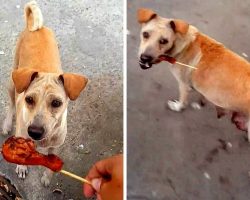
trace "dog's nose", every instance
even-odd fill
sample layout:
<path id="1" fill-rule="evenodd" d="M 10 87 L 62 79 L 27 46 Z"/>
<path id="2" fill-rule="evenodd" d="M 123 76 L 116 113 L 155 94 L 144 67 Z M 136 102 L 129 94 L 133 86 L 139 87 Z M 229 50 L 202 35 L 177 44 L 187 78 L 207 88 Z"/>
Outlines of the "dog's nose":
<path id="1" fill-rule="evenodd" d="M 153 57 L 149 55 L 143 54 L 142 54 L 140 58 L 142 62 L 147 63 L 151 62 L 153 59 Z"/>
<path id="2" fill-rule="evenodd" d="M 40 127 L 32 125 L 28 127 L 28 134 L 32 139 L 37 140 L 41 140 L 43 138 L 45 130 L 43 127 Z"/>

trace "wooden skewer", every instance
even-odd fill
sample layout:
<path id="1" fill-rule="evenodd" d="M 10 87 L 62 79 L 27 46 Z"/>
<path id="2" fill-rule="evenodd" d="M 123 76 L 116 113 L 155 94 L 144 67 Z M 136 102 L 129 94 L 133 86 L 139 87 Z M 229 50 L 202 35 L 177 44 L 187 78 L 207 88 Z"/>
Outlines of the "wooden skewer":
<path id="1" fill-rule="evenodd" d="M 189 65 L 176 61 L 175 64 L 177 64 L 187 67 L 194 69 L 198 69 L 196 67 Z"/>
<path id="2" fill-rule="evenodd" d="M 81 177 L 69 172 L 64 170 L 60 170 L 59 172 L 63 174 L 71 177 L 80 181 L 84 183 L 86 183 L 90 185 L 92 185 L 91 182 Z"/>

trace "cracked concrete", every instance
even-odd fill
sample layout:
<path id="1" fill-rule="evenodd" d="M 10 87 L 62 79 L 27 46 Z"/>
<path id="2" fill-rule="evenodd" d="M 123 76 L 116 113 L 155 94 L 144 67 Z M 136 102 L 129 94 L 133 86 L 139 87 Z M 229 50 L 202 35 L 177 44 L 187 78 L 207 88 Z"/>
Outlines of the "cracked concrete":
<path id="1" fill-rule="evenodd" d="M 190 107 L 181 113 L 175 113 L 166 108 L 167 100 L 178 97 L 178 87 L 175 79 L 165 63 L 155 66 L 151 69 L 144 71 L 139 67 L 137 56 L 140 27 L 136 20 L 136 10 L 140 7 L 147 7 L 157 11 L 161 16 L 184 19 L 196 26 L 203 32 L 223 43 L 229 48 L 243 56 L 250 55 L 249 34 L 250 0 L 240 1 L 235 0 L 227 1 L 220 1 L 212 0 L 208 1 L 192 0 L 187 1 L 179 0 L 161 0 L 157 1 L 147 0 L 128 1 L 128 81 L 128 192 L 128 200 L 135 200 L 143 199 L 166 200 L 250 200 L 250 181 L 249 177 L 250 165 L 250 146 L 245 140 L 245 133 L 237 130 L 231 123 L 229 119 L 223 118 L 218 121 L 214 108 L 208 105 L 200 110 L 194 110 Z M 197 95 L 192 95 L 191 100 L 197 99 Z"/>
<path id="2" fill-rule="evenodd" d="M 60 48 L 63 69 L 68 72 L 80 73 L 86 75 L 91 80 L 86 89 L 77 101 L 70 103 L 68 111 L 68 133 L 65 144 L 59 150 L 59 155 L 65 162 L 64 168 L 81 176 L 85 176 L 92 164 L 98 160 L 118 153 L 122 151 L 122 99 L 123 95 L 122 90 L 123 38 L 122 34 L 123 30 L 123 5 L 122 1 L 110 0 L 106 0 L 102 1 L 94 0 L 75 1 L 71 0 L 56 0 L 44 1 L 38 0 L 40 6 L 45 20 L 45 25 L 53 29 L 56 35 Z M 55 175 L 49 188 L 44 188 L 39 181 L 43 171 L 42 167 L 30 167 L 28 176 L 24 181 L 18 179 L 15 173 L 15 165 L 7 163 L 0 156 L 0 173 L 11 179 L 25 199 L 32 200 L 75 199 L 73 200 L 85 199 L 82 195 L 82 184 L 77 181 L 59 174 Z M 14 47 L 19 33 L 24 28 L 23 10 L 24 4 L 28 1 L 18 0 L 6 1 L 0 0 L 0 111 L 0 122 L 2 122 L 5 116 L 5 107 L 8 101 L 6 86 L 10 74 L 13 58 Z M 62 190 L 61 194 L 53 193 L 54 188 L 58 188 Z M 0 136 L 0 144 L 8 137 Z"/>

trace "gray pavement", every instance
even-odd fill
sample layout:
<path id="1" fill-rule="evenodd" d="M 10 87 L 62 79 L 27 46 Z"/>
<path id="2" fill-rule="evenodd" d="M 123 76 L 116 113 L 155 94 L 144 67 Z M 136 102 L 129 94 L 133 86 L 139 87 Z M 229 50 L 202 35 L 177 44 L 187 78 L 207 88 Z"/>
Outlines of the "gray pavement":
<path id="1" fill-rule="evenodd" d="M 140 7 L 146 7 L 156 10 L 161 16 L 176 18 L 181 18 L 196 26 L 203 32 L 223 43 L 229 48 L 240 54 L 244 53 L 250 56 L 250 45 L 249 41 L 250 33 L 250 0 L 237 1 L 239 0 L 222 1 L 212 0 L 208 1 L 194 0 L 185 1 L 181 0 L 136 0 L 128 2 L 128 71 L 128 200 L 135 200 L 144 199 L 153 200 L 250 200 L 250 180 L 249 176 L 250 166 L 250 146 L 245 139 L 245 133 L 237 130 L 230 122 L 228 118 L 217 120 L 214 108 L 209 105 L 199 111 L 189 108 L 181 113 L 175 113 L 166 108 L 166 100 L 178 98 L 177 83 L 166 64 L 161 64 L 145 71 L 141 70 L 138 64 L 137 55 L 140 28 L 136 20 L 136 10 Z M 194 100 L 198 97 L 194 93 L 190 99 Z M 229 142 L 233 147 L 224 145 Z"/>
<path id="2" fill-rule="evenodd" d="M 68 133 L 65 144 L 59 149 L 59 155 L 65 162 L 64 169 L 71 171 L 81 176 L 84 176 L 93 163 L 98 160 L 120 152 L 122 151 L 122 87 L 123 39 L 122 35 L 123 29 L 123 2 L 115 0 L 82 0 L 54 0 L 46 1 L 38 0 L 45 20 L 45 25 L 51 27 L 55 32 L 59 43 L 63 69 L 68 72 L 81 73 L 86 75 L 91 80 L 87 88 L 77 101 L 70 103 L 68 111 Z M 30 200 L 75 199 L 73 200 L 85 199 L 82 195 L 82 184 L 79 182 L 60 174 L 56 174 L 49 188 L 44 188 L 40 182 L 40 178 L 44 169 L 41 167 L 30 167 L 28 176 L 24 181 L 18 179 L 14 171 L 16 165 L 6 163 L 0 156 L 0 173 L 6 175 L 16 186 L 25 199 Z M 24 28 L 23 9 L 24 5 L 27 1 L 14 0 L 8 1 L 0 0 L 0 116 L 1 124 L 5 116 L 5 107 L 8 101 L 6 88 L 12 65 L 15 43 L 19 33 Z M 61 189 L 61 194 L 52 193 L 55 188 Z M 7 137 L 0 136 L 0 145 Z M 78 149 L 79 145 L 83 145 L 83 149 Z"/>

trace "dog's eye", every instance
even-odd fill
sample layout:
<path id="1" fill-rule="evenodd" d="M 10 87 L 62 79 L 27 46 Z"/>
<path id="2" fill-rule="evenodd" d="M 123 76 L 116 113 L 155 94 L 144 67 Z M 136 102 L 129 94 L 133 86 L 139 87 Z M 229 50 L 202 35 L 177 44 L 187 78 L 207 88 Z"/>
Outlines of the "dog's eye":
<path id="1" fill-rule="evenodd" d="M 62 104 L 62 102 L 58 100 L 54 100 L 51 102 L 51 106 L 55 108 L 60 107 Z"/>
<path id="2" fill-rule="evenodd" d="M 148 39 L 150 35 L 149 34 L 148 32 L 143 32 L 143 37 L 146 39 Z"/>
<path id="3" fill-rule="evenodd" d="M 29 96 L 27 96 L 26 95 L 25 100 L 28 105 L 33 105 L 35 103 L 33 97 Z"/>
<path id="4" fill-rule="evenodd" d="M 168 42 L 168 40 L 166 39 L 160 39 L 159 42 L 161 44 L 167 44 Z"/>

